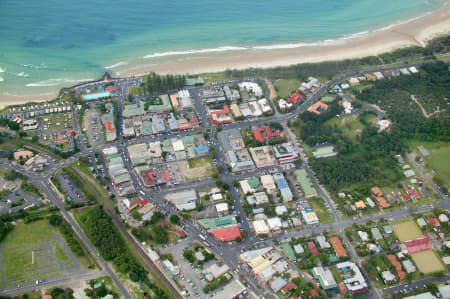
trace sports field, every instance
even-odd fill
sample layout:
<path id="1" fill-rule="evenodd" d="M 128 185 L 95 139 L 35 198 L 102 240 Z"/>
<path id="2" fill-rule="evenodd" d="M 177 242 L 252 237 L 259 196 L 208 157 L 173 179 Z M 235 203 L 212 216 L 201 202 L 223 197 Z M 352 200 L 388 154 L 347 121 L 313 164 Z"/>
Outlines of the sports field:
<path id="1" fill-rule="evenodd" d="M 416 239 L 424 236 L 422 232 L 414 221 L 411 220 L 403 222 L 392 225 L 393 228 L 397 236 L 401 242 L 403 242 Z"/>
<path id="2" fill-rule="evenodd" d="M 414 261 L 419 269 L 419 271 L 425 273 L 423 274 L 428 274 L 443 271 L 445 270 L 445 268 L 441 261 L 441 260 L 434 251 L 430 249 L 430 250 L 421 251 L 421 252 L 412 253 L 411 256 Z"/>
<path id="3" fill-rule="evenodd" d="M 0 252 L 1 260 L 0 264 L 1 282 L 2 287 L 14 285 L 25 282 L 44 278 L 53 277 L 79 270 L 80 266 L 78 262 L 60 235 L 54 231 L 46 220 L 42 220 L 29 224 L 25 224 L 21 222 L 17 222 L 14 228 L 0 244 Z"/>

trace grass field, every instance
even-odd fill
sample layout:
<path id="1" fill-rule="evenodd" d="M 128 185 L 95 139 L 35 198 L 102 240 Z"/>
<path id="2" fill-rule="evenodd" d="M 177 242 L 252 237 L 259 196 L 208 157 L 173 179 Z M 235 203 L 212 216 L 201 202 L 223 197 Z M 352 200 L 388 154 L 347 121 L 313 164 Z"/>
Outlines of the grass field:
<path id="1" fill-rule="evenodd" d="M 393 224 L 392 226 L 397 236 L 401 242 L 404 242 L 410 240 L 414 240 L 416 239 L 424 236 L 422 232 L 414 221 L 410 220 L 409 221 L 401 222 L 402 223 Z"/>
<path id="2" fill-rule="evenodd" d="M 69 267 L 72 263 L 66 252 L 53 240 L 54 232 L 50 229 L 48 221 L 43 220 L 28 224 L 18 222 L 14 228 L 1 243 L 1 257 L 4 277 L 1 278 L 6 281 L 6 285 L 15 284 L 19 281 L 31 281 L 37 278 L 50 277 L 60 275 L 59 271 L 61 270 L 59 262 L 63 264 L 65 267 Z"/>
<path id="3" fill-rule="evenodd" d="M 328 125 L 333 126 L 335 125 L 339 127 L 342 131 L 345 136 L 351 139 L 355 140 L 357 135 L 360 135 L 362 131 L 365 126 L 358 120 L 357 116 L 353 115 L 349 115 L 351 116 L 344 116 L 339 118 L 335 117 L 326 122 Z"/>
<path id="4" fill-rule="evenodd" d="M 450 144 L 445 146 L 441 146 L 430 150 L 430 155 L 425 158 L 428 166 L 432 169 L 436 171 L 440 177 L 444 180 L 447 186 L 450 186 Z"/>
<path id="5" fill-rule="evenodd" d="M 275 81 L 274 80 L 273 84 L 276 89 L 278 94 L 281 98 L 285 98 L 289 96 L 294 91 L 299 88 L 302 82 L 298 79 L 279 79 Z"/>
<path id="6" fill-rule="evenodd" d="M 429 250 L 422 251 L 420 252 L 412 253 L 411 256 L 414 261 L 419 269 L 419 270 L 425 274 L 428 274 L 443 271 L 445 270 L 445 268 L 437 254 L 432 250 L 431 249 Z"/>
<path id="7" fill-rule="evenodd" d="M 73 121 L 71 117 L 71 112 L 67 112 L 69 113 L 60 113 L 49 115 L 44 116 L 46 117 L 42 117 L 43 122 L 43 126 L 44 125 L 48 126 L 48 130 L 51 131 L 56 130 L 69 129 L 73 127 Z M 44 120 L 47 119 L 47 121 Z"/>
<path id="8" fill-rule="evenodd" d="M 323 199 L 319 198 L 315 199 L 313 199 L 308 201 L 310 204 L 312 209 L 317 215 L 319 219 L 320 223 L 330 223 L 334 222 L 334 218 L 329 214 L 325 206 L 324 205 Z"/>
<path id="9" fill-rule="evenodd" d="M 208 157 L 204 157 L 204 158 L 188 160 L 187 165 L 183 163 L 182 162 L 182 167 L 183 171 L 182 173 L 186 181 L 198 179 L 212 176 L 215 172 L 215 168 L 212 163 L 211 159 Z"/>

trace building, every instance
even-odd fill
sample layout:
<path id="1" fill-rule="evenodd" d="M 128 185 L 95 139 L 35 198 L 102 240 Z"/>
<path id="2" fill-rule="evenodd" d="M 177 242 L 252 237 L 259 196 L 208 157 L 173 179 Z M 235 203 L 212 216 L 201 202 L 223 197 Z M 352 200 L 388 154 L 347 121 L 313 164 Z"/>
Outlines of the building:
<path id="1" fill-rule="evenodd" d="M 320 248 L 322 249 L 326 249 L 331 248 L 331 246 L 329 242 L 327 242 L 325 236 L 321 235 L 316 237 L 316 241 L 318 242 Z"/>
<path id="2" fill-rule="evenodd" d="M 15 161 L 21 160 L 24 161 L 32 157 L 33 157 L 33 152 L 32 152 L 28 150 L 20 150 L 15 152 L 14 152 L 13 156 Z"/>
<path id="3" fill-rule="evenodd" d="M 257 97 L 259 97 L 263 96 L 263 93 L 261 88 L 257 83 L 251 82 L 240 82 L 239 85 L 240 89 L 247 90 L 247 91 L 252 93 L 253 94 Z"/>
<path id="4" fill-rule="evenodd" d="M 295 245 L 294 246 L 294 250 L 296 254 L 302 254 L 304 253 L 304 249 L 302 245 L 301 244 L 297 244 Z"/>
<path id="5" fill-rule="evenodd" d="M 267 221 L 268 226 L 271 231 L 276 233 L 281 231 L 282 224 L 281 223 L 281 219 L 278 217 L 272 217 L 274 218 L 269 218 Z"/>
<path id="6" fill-rule="evenodd" d="M 310 241 L 310 242 L 307 243 L 308 248 L 312 256 L 317 256 L 319 253 L 314 243 Z"/>
<path id="7" fill-rule="evenodd" d="M 227 162 L 231 168 L 231 171 L 234 172 L 242 171 L 255 168 L 255 166 L 247 150 L 248 149 L 242 149 L 238 150 L 228 150 L 226 153 Z"/>
<path id="8" fill-rule="evenodd" d="M 260 146 L 262 147 L 258 147 L 250 148 L 250 150 L 251 154 L 257 168 L 272 166 L 275 165 L 275 161 L 276 161 L 272 153 L 272 149 L 271 146 Z"/>
<path id="9" fill-rule="evenodd" d="M 276 293 L 280 291 L 286 284 L 287 286 L 287 281 L 280 277 L 278 277 L 270 281 L 270 286 L 272 290 Z"/>
<path id="10" fill-rule="evenodd" d="M 345 257 L 347 256 L 347 253 L 342 244 L 342 243 L 338 236 L 334 236 L 329 239 L 329 240 L 338 258 Z"/>
<path id="11" fill-rule="evenodd" d="M 319 220 L 315 212 L 312 211 L 308 211 L 304 210 L 300 213 L 302 213 L 302 216 L 306 224 L 310 225 L 319 224 Z"/>
<path id="12" fill-rule="evenodd" d="M 263 187 L 268 193 L 274 193 L 277 189 L 272 175 L 264 175 L 260 177 L 260 180 Z"/>
<path id="13" fill-rule="evenodd" d="M 273 148 L 276 160 L 280 163 L 280 164 L 293 162 L 298 159 L 298 154 L 291 143 L 282 143 L 284 144 L 279 144 L 274 146 Z"/>
<path id="14" fill-rule="evenodd" d="M 305 197 L 306 198 L 315 197 L 318 195 L 315 188 L 308 175 L 305 169 L 299 169 L 294 171 L 294 173 L 295 177 L 301 188 Z"/>
<path id="15" fill-rule="evenodd" d="M 416 272 L 416 268 L 414 264 L 413 264 L 411 260 L 406 260 L 402 261 L 402 263 L 405 269 L 408 274 Z"/>
<path id="16" fill-rule="evenodd" d="M 320 114 L 328 109 L 328 105 L 323 102 L 319 100 L 319 101 L 310 107 L 309 106 L 308 111 L 318 115 L 320 115 Z"/>
<path id="17" fill-rule="evenodd" d="M 289 243 L 283 243 L 281 247 L 285 256 L 291 261 L 296 259 L 295 253 L 293 249 Z"/>
<path id="18" fill-rule="evenodd" d="M 197 200 L 197 194 L 195 190 L 193 189 L 192 189 L 180 192 L 170 193 L 164 196 L 164 199 L 169 202 L 173 204 L 177 209 L 181 211 L 188 210 L 192 210 L 196 208 Z"/>
<path id="19" fill-rule="evenodd" d="M 369 236 L 367 232 L 362 231 L 358 231 L 358 234 L 361 240 L 361 241 L 366 242 L 369 240 Z"/>
<path id="20" fill-rule="evenodd" d="M 215 207 L 218 215 L 220 216 L 224 216 L 228 214 L 228 204 L 226 203 L 218 203 L 220 204 L 216 204 Z"/>
<path id="21" fill-rule="evenodd" d="M 252 222 L 253 230 L 254 228 L 255 235 L 268 234 L 270 233 L 270 230 L 265 220 L 256 220 Z"/>
<path id="22" fill-rule="evenodd" d="M 162 263 L 164 267 L 168 272 L 170 277 L 171 276 L 178 275 L 179 273 L 179 267 L 174 265 L 168 260 L 163 260 Z"/>
<path id="23" fill-rule="evenodd" d="M 211 234 L 219 241 L 224 242 L 228 242 L 236 240 L 237 238 L 241 238 L 242 236 L 240 232 L 239 226 L 231 226 L 233 227 L 223 228 L 211 231 Z"/>
<path id="24" fill-rule="evenodd" d="M 314 278 L 319 280 L 321 287 L 325 290 L 329 290 L 337 287 L 337 284 L 335 280 L 331 271 L 322 267 L 315 267 L 312 269 L 312 273 Z"/>
<path id="25" fill-rule="evenodd" d="M 383 237 L 380 232 L 378 228 L 374 227 L 376 228 L 371 228 L 371 231 L 373 239 L 376 241 L 383 239 Z"/>
<path id="26" fill-rule="evenodd" d="M 269 203 L 269 199 L 266 193 L 264 192 L 257 192 L 253 194 L 253 197 L 256 205 L 260 205 L 264 204 Z"/>
<path id="27" fill-rule="evenodd" d="M 214 263 L 214 264 L 210 266 L 203 271 L 204 276 L 207 281 L 211 281 L 218 278 L 223 275 L 224 275 L 229 272 L 230 269 L 229 268 L 227 264 L 224 264 L 220 266 L 216 263 Z"/>
<path id="28" fill-rule="evenodd" d="M 401 281 L 405 279 L 406 277 L 406 273 L 403 271 L 402 266 L 399 261 L 398 261 L 396 256 L 392 254 L 389 254 L 386 256 L 390 262 L 395 268 L 396 269 L 397 275 Z"/>
<path id="29" fill-rule="evenodd" d="M 336 268 L 344 273 L 345 279 L 343 282 L 346 286 L 347 290 L 350 294 L 354 294 L 362 291 L 368 288 L 368 285 L 363 276 L 360 270 L 357 265 L 352 262 L 346 262 L 340 263 L 336 265 Z"/>
<path id="30" fill-rule="evenodd" d="M 212 125 L 220 125 L 230 123 L 234 120 L 233 119 L 229 108 L 228 105 L 223 105 L 223 109 L 219 110 L 217 109 L 213 109 L 209 110 L 209 118 L 211 122 Z"/>
<path id="31" fill-rule="evenodd" d="M 281 199 L 284 201 L 290 201 L 293 199 L 293 195 L 289 187 L 287 182 L 284 177 L 282 173 L 275 173 L 273 176 L 276 183 L 281 193 Z"/>

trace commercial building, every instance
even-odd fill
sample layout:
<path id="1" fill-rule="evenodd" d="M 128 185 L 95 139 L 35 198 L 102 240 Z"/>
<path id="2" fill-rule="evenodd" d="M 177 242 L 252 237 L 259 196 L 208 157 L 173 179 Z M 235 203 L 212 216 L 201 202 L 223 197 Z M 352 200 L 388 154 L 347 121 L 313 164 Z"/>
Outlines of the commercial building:
<path id="1" fill-rule="evenodd" d="M 265 220 L 256 220 L 252 222 L 253 230 L 254 228 L 255 235 L 269 234 L 270 232 L 269 226 L 267 225 Z"/>
<path id="2" fill-rule="evenodd" d="M 291 143 L 285 143 L 281 144 L 273 146 L 275 157 L 280 164 L 293 162 L 298 159 L 298 154 Z"/>
<path id="3" fill-rule="evenodd" d="M 271 146 L 260 146 L 262 147 L 258 147 L 250 148 L 250 150 L 251 154 L 257 168 L 272 166 L 275 165 L 275 159 L 273 155 Z"/>
<path id="4" fill-rule="evenodd" d="M 299 169 L 294 172 L 295 177 L 301 188 L 305 197 L 306 198 L 315 197 L 317 196 L 317 192 L 307 173 L 305 169 Z"/>
<path id="5" fill-rule="evenodd" d="M 319 220 L 315 212 L 311 211 L 307 211 L 305 210 L 301 212 L 302 214 L 302 216 L 306 224 L 310 225 L 319 224 Z"/>
<path id="6" fill-rule="evenodd" d="M 241 238 L 242 236 L 240 232 L 239 226 L 236 225 L 231 227 L 218 229 L 211 231 L 211 234 L 219 241 L 224 242 L 228 242 L 236 240 L 237 238 Z"/>
<path id="7" fill-rule="evenodd" d="M 337 284 L 335 280 L 331 271 L 322 267 L 314 267 L 312 270 L 313 277 L 319 280 L 319 282 L 321 286 L 324 290 L 329 290 L 337 287 Z"/>
<path id="8" fill-rule="evenodd" d="M 276 183 L 281 193 L 281 197 L 283 201 L 290 201 L 293 199 L 293 195 L 282 173 L 275 173 L 273 176 Z"/>
<path id="9" fill-rule="evenodd" d="M 196 208 L 197 200 L 197 194 L 195 190 L 193 189 L 192 189 L 180 192 L 170 193 L 164 196 L 164 199 L 169 202 L 173 204 L 177 209 L 181 211 L 188 210 L 192 210 Z"/>
<path id="10" fill-rule="evenodd" d="M 220 266 L 216 263 L 214 263 L 203 271 L 204 276 L 207 281 L 211 281 L 218 278 L 223 275 L 227 273 L 230 270 L 227 264 L 224 264 Z"/>
<path id="11" fill-rule="evenodd" d="M 276 187 L 275 182 L 272 175 L 264 175 L 260 177 L 261 183 L 264 189 L 269 193 L 273 193 L 275 192 L 277 188 Z"/>

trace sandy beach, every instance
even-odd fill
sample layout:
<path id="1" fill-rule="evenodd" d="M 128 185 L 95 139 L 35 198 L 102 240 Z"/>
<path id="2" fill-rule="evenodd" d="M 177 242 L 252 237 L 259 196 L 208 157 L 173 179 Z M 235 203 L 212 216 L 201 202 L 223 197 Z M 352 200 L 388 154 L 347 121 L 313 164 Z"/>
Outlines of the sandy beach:
<path id="1" fill-rule="evenodd" d="M 341 60 L 376 55 L 396 49 L 414 45 L 425 46 L 427 41 L 437 36 L 450 33 L 450 5 L 446 4 L 438 10 L 402 24 L 390 26 L 369 33 L 360 37 L 349 39 L 340 39 L 337 43 L 329 45 L 321 45 L 305 46 L 294 48 L 272 49 L 250 49 L 216 53 L 184 55 L 166 57 L 160 60 L 150 59 L 142 59 L 142 64 L 131 66 L 125 71 L 121 71 L 121 76 L 137 76 L 151 72 L 181 74 L 191 74 L 222 71 L 228 69 L 243 69 L 253 67 L 261 67 L 265 68 L 277 66 L 286 66 L 299 63 L 314 62 L 320 62 L 330 60 Z M 0 95 L 0 107 L 15 104 L 19 104 L 32 101 L 39 102 L 54 98 L 59 91 L 43 95 L 33 96 Z"/>

